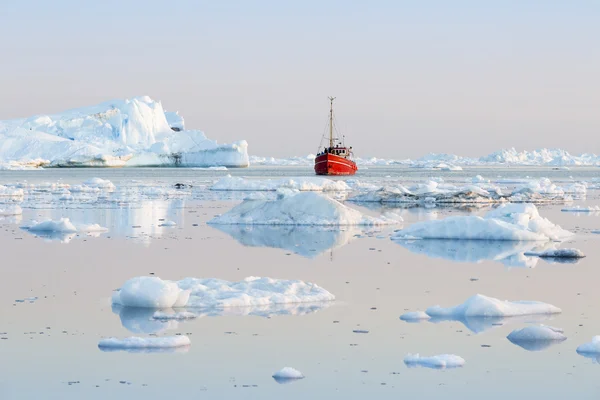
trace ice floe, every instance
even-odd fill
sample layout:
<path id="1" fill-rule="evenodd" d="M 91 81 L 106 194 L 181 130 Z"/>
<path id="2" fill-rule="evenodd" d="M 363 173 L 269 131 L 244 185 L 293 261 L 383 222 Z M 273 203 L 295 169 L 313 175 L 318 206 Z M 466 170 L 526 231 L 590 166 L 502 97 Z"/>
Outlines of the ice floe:
<path id="1" fill-rule="evenodd" d="M 275 200 L 247 200 L 226 213 L 209 220 L 209 224 L 271 225 L 313 225 L 332 226 L 355 225 L 382 225 L 395 224 L 401 221 L 401 217 L 391 214 L 382 216 L 378 218 L 367 216 L 356 210 L 348 207 L 338 201 L 324 195 L 313 192 L 302 192 L 298 193 L 282 194 Z"/>
<path id="2" fill-rule="evenodd" d="M 299 371 L 291 367 L 285 367 L 275 373 L 271 376 L 279 383 L 288 383 L 288 381 L 292 381 L 302 379 L 304 378 L 304 375 Z"/>
<path id="3" fill-rule="evenodd" d="M 425 320 L 427 320 L 431 318 L 429 315 L 422 311 L 416 311 L 412 312 L 408 312 L 401 315 L 400 318 L 401 320 L 409 322 L 415 322 Z"/>
<path id="4" fill-rule="evenodd" d="M 176 282 L 163 280 L 157 277 L 137 277 L 129 280 L 118 290 L 113 293 L 112 303 L 128 307 L 138 307 L 159 309 L 163 308 L 192 307 L 204 309 L 219 309 L 230 307 L 270 306 L 274 304 L 326 302 L 335 300 L 335 296 L 318 285 L 297 280 L 281 280 L 269 278 L 248 277 L 238 282 L 231 282 L 219 279 L 210 278 L 206 279 L 188 278 Z"/>
<path id="5" fill-rule="evenodd" d="M 418 354 L 409 354 L 404 358 L 404 362 L 407 367 L 423 367 L 437 369 L 455 368 L 464 366 L 465 360 L 461 357 L 456 355 L 450 354 L 446 354 L 427 357 L 423 357 Z"/>
<path id="6" fill-rule="evenodd" d="M 98 346 L 100 349 L 119 350 L 135 350 L 158 349 L 165 349 L 190 346 L 191 344 L 190 338 L 182 334 L 177 336 L 165 337 L 130 337 L 122 339 L 116 338 L 107 338 L 99 341 Z"/>
<path id="7" fill-rule="evenodd" d="M 330 179 L 317 177 L 299 177 L 279 179 L 259 180 L 228 176 L 222 178 L 210 187 L 211 190 L 220 191 L 275 191 L 282 188 L 303 191 L 347 191 L 351 189 L 346 182 L 339 180 L 335 181 Z"/>
<path id="8" fill-rule="evenodd" d="M 550 249 L 538 252 L 534 251 L 528 251 L 523 254 L 526 256 L 532 256 L 544 258 L 584 258 L 585 254 L 581 250 L 572 248 L 564 248 L 562 249 Z"/>
<path id="9" fill-rule="evenodd" d="M 428 308 L 425 312 L 431 317 L 455 318 L 474 317 L 509 317 L 540 314 L 554 314 L 563 312 L 560 308 L 546 303 L 535 301 L 504 301 L 478 294 L 469 298 L 462 304 L 453 307 L 443 308 L 438 305 Z"/>
<path id="10" fill-rule="evenodd" d="M 585 343 L 576 348 L 577 353 L 591 359 L 596 363 L 600 363 L 600 335 L 598 335 L 593 337 L 591 342 Z"/>
<path id="11" fill-rule="evenodd" d="M 33 221 L 29 224 L 21 227 L 24 229 L 34 232 L 42 232 L 65 233 L 88 232 L 104 232 L 108 229 L 96 224 L 78 224 L 76 225 L 71 222 L 69 218 L 62 218 L 58 220 L 48 220 L 41 222 Z"/>
<path id="12" fill-rule="evenodd" d="M 542 350 L 552 345 L 567 339 L 562 329 L 544 325 L 538 325 L 536 326 L 530 326 L 512 331 L 507 337 L 508 340 L 517 345 L 529 351 L 537 351 Z"/>
<path id="13" fill-rule="evenodd" d="M 577 205 L 578 206 L 568 207 L 562 208 L 561 211 L 566 212 L 589 213 L 595 213 L 600 212 L 600 206 L 594 206 L 584 207 Z"/>
<path id="14" fill-rule="evenodd" d="M 484 217 L 474 216 L 454 216 L 439 220 L 418 222 L 402 230 L 395 232 L 391 239 L 398 240 L 431 239 L 476 240 L 540 241 L 560 240 L 570 237 L 572 233 L 563 229 L 559 226 L 540 216 L 536 206 L 532 204 L 506 204 L 488 212 Z"/>
<path id="15" fill-rule="evenodd" d="M 161 103 L 145 96 L 130 99 L 110 101 L 94 106 L 80 108 L 53 115 L 39 115 L 22 119 L 0 121 L 0 162 L 14 167 L 23 166 L 93 166 L 97 167 L 116 166 L 221 166 L 248 167 L 247 143 L 243 141 L 221 145 L 206 138 L 203 132 L 184 129 L 183 118 L 174 113 L 165 112 Z"/>

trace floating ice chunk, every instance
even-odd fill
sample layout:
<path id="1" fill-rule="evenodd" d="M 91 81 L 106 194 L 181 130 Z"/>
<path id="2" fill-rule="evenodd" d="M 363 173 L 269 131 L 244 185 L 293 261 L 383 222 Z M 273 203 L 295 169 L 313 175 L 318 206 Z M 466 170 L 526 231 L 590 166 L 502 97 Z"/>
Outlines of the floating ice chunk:
<path id="1" fill-rule="evenodd" d="M 271 376 L 279 383 L 286 383 L 285 381 L 302 379 L 306 377 L 299 371 L 293 368 L 289 367 L 285 367 L 275 373 Z"/>
<path id="2" fill-rule="evenodd" d="M 572 248 L 566 248 L 562 249 L 551 249 L 539 252 L 532 251 L 528 251 L 523 254 L 526 256 L 535 256 L 545 258 L 582 258 L 586 257 L 584 253 L 581 250 Z"/>
<path id="3" fill-rule="evenodd" d="M 85 232 L 89 233 L 100 232 L 105 232 L 109 230 L 105 227 L 103 227 L 98 224 L 78 224 L 76 225 L 75 225 L 78 232 Z"/>
<path id="4" fill-rule="evenodd" d="M 471 182 L 474 183 L 488 183 L 491 181 L 489 180 L 484 178 L 480 175 L 477 175 L 471 179 Z"/>
<path id="5" fill-rule="evenodd" d="M 190 338 L 184 335 L 179 336 L 165 337 L 150 337 L 146 338 L 140 337 L 131 337 L 122 339 L 114 338 L 101 339 L 97 347 L 102 348 L 121 349 L 125 350 L 130 349 L 149 349 L 170 348 L 190 346 L 191 344 Z"/>
<path id="6" fill-rule="evenodd" d="M 597 360 L 600 355 L 600 335 L 593 337 L 591 342 L 583 344 L 577 347 L 576 352 L 583 355 L 589 354 L 587 355 L 593 355 Z"/>
<path id="7" fill-rule="evenodd" d="M 56 221 L 52 220 L 43 221 L 24 228 L 34 232 L 48 232 L 69 233 L 73 233 L 77 232 L 77 228 L 71 222 L 68 218 L 62 218 Z"/>
<path id="8" fill-rule="evenodd" d="M 178 225 L 174 221 L 165 221 L 160 224 L 159 225 L 159 226 L 164 227 L 173 227 Z"/>
<path id="9" fill-rule="evenodd" d="M 269 278 L 248 277 L 239 282 L 230 282 L 218 279 L 207 279 L 187 278 L 177 282 L 165 281 L 157 277 L 137 277 L 127 281 L 120 290 L 113 292 L 112 303 L 129 307 L 164 308 L 190 307 L 219 309 L 229 307 L 267 306 L 276 304 L 326 302 L 334 300 L 335 296 L 318 285 L 297 280 L 280 280 Z"/>
<path id="10" fill-rule="evenodd" d="M 469 298 L 462 304 L 453 307 L 443 308 L 438 305 L 428 308 L 425 312 L 432 317 L 456 318 L 475 317 L 508 317 L 541 314 L 551 314 L 562 313 L 561 309 L 550 304 L 534 301 L 504 301 L 478 294 Z"/>
<path id="11" fill-rule="evenodd" d="M 513 343 L 518 345 L 523 348 L 530 351 L 537 351 L 545 349 L 555 343 L 563 341 L 567 339 L 562 329 L 543 325 L 537 326 L 530 326 L 520 329 L 512 331 L 506 338 Z"/>
<path id="12" fill-rule="evenodd" d="M 73 193 L 96 193 L 100 192 L 100 188 L 96 187 L 92 187 L 85 185 L 74 185 L 70 187 L 70 192 Z"/>
<path id="13" fill-rule="evenodd" d="M 395 224 L 401 221 L 399 217 L 393 218 L 382 216 L 378 218 L 365 216 L 358 211 L 348 207 L 339 202 L 324 195 L 312 192 L 302 192 L 285 194 L 274 200 L 247 200 L 226 213 L 210 220 L 208 224 L 270 225 L 319 225 L 330 226 L 353 225 L 380 225 Z"/>
<path id="14" fill-rule="evenodd" d="M 302 191 L 346 191 L 351 188 L 342 180 L 336 181 L 330 179 L 317 177 L 302 177 L 271 180 L 254 180 L 238 177 L 234 177 L 227 175 L 215 183 L 210 189 L 218 191 L 274 191 L 280 188 L 284 188 Z"/>
<path id="15" fill-rule="evenodd" d="M 437 369 L 454 368 L 461 367 L 465 364 L 465 360 L 461 357 L 456 355 L 451 354 L 447 354 L 439 355 L 428 357 L 422 357 L 418 354 L 409 354 L 404 358 L 404 362 L 407 367 L 423 367 Z"/>
<path id="16" fill-rule="evenodd" d="M 591 213 L 600 212 L 600 206 L 596 206 L 584 207 L 577 205 L 579 206 L 577 206 L 562 208 L 561 211 L 566 212 L 572 212 Z"/>
<path id="17" fill-rule="evenodd" d="M 117 291 L 113 293 L 112 302 L 118 304 L 129 307 L 158 308 L 156 309 L 165 308 L 182 307 L 186 305 L 190 296 L 190 291 L 181 289 L 176 282 L 165 281 L 157 277 L 137 277 L 129 280 Z"/>
<path id="18" fill-rule="evenodd" d="M 110 191 L 114 190 L 116 187 L 110 180 L 106 180 L 99 178 L 92 178 L 88 180 L 83 182 L 83 185 L 91 188 L 95 188 L 102 189 Z"/>
<path id="19" fill-rule="evenodd" d="M 400 318 L 401 320 L 409 322 L 415 322 L 425 320 L 427 320 L 431 318 L 429 315 L 422 311 L 416 311 L 412 312 L 408 312 L 401 315 Z"/>
<path id="20" fill-rule="evenodd" d="M 0 197 L 13 197 L 20 198 L 24 197 L 24 193 L 23 189 L 19 188 L 12 188 L 1 185 L 0 186 Z"/>
<path id="21" fill-rule="evenodd" d="M 572 233 L 565 230 L 539 215 L 537 208 L 534 204 L 507 204 L 489 212 L 484 217 L 472 216 L 460 216 L 448 217 L 442 220 L 426 221 L 416 223 L 405 229 L 395 232 L 391 239 L 400 240 L 411 238 L 432 239 L 481 240 L 541 241 L 558 240 L 572 236 Z"/>
<path id="22" fill-rule="evenodd" d="M 0 209 L 0 216 L 11 216 L 22 215 L 22 209 L 21 207 L 17 205 L 12 205 L 14 206 L 3 207 L 5 208 Z"/>

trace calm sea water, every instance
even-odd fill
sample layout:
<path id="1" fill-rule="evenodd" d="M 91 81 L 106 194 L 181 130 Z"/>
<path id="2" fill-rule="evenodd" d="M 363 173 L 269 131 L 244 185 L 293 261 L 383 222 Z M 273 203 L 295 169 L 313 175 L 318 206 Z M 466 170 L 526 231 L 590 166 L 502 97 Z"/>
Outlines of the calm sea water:
<path id="1" fill-rule="evenodd" d="M 561 205 L 540 206 L 541 215 L 578 234 L 562 247 L 579 247 L 588 257 L 575 264 L 554 264 L 541 260 L 524 262 L 514 244 L 454 243 L 414 246 L 397 244 L 388 239 L 393 227 L 379 231 L 352 228 L 341 231 L 306 228 L 237 230 L 207 226 L 205 222 L 239 202 L 243 195 L 210 193 L 206 187 L 225 174 L 255 178 L 312 175 L 310 168 L 256 168 L 222 171 L 182 169 L 70 169 L 0 172 L 0 183 L 22 181 L 79 183 L 91 177 L 103 177 L 125 187 L 145 184 L 167 187 L 176 182 L 193 183 L 191 194 L 178 198 L 141 198 L 127 205 L 58 202 L 55 195 L 44 193 L 23 203 L 23 217 L 0 219 L 0 245 L 2 249 L 0 305 L 0 399 L 163 399 L 169 397 L 217 399 L 296 399 L 429 398 L 494 399 L 535 397 L 592 399 L 600 396 L 599 366 L 596 360 L 577 355 L 575 348 L 600 333 L 598 266 L 600 236 L 590 232 L 600 228 L 600 216 L 560 212 Z M 239 280 L 251 275 L 304 280 L 319 284 L 336 295 L 336 302 L 298 314 L 272 311 L 258 315 L 212 315 L 185 322 L 165 324 L 150 321 L 149 314 L 111 309 L 110 293 L 129 278 L 151 273 L 172 281 L 190 276 Z M 534 319 L 508 320 L 490 324 L 467 321 L 406 323 L 398 319 L 406 310 L 421 310 L 436 304 L 450 307 L 477 293 L 508 300 L 539 300 L 559 306 L 563 313 L 541 323 L 563 328 L 568 340 L 539 351 L 528 351 L 505 339 L 512 330 L 526 326 Z M 434 172 L 394 167 L 361 169 L 356 179 L 375 182 L 411 182 L 440 176 L 449 182 L 462 182 L 478 173 L 488 178 L 548 177 L 554 181 L 587 180 L 600 177 L 598 168 L 558 171 L 547 168 L 467 169 L 461 172 Z M 103 352 L 96 347 L 101 337 L 188 334 L 193 344 L 187 352 L 169 353 Z M 52 217 L 104 225 L 110 231 L 97 237 L 71 236 L 37 237 L 19 228 L 24 222 Z M 403 359 L 407 353 L 461 355 L 467 362 L 463 368 L 444 370 L 405 367 Z M 470 213 L 481 214 L 486 210 L 457 208 L 429 209 L 397 209 L 405 218 L 404 227 L 416 221 Z M 277 384 L 270 375 L 287 365 L 304 372 L 306 379 L 289 384 Z M 600 205 L 599 191 L 591 190 L 582 205 Z M 176 228 L 158 227 L 161 219 L 175 220 Z M 375 215 L 383 210 L 374 205 L 359 210 Z M 353 334 L 353 330 L 369 330 L 368 334 Z"/>

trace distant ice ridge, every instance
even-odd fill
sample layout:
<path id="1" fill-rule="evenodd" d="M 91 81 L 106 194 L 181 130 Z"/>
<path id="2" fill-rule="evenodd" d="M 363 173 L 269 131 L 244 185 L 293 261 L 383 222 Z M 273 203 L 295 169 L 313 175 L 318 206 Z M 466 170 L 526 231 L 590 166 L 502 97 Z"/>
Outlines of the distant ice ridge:
<path id="1" fill-rule="evenodd" d="M 561 309 L 550 304 L 534 301 L 504 301 L 478 294 L 469 298 L 462 304 L 452 307 L 444 308 L 437 305 L 429 308 L 424 312 L 431 317 L 436 317 L 458 319 L 472 317 L 484 317 L 488 318 L 507 317 L 541 314 L 551 314 L 562 313 Z"/>
<path id="2" fill-rule="evenodd" d="M 573 200 L 573 194 L 577 197 L 585 197 L 587 192 L 586 185 L 576 183 L 563 187 L 559 187 L 546 178 L 538 180 L 530 180 L 521 182 L 519 187 L 507 194 L 503 194 L 501 188 L 490 184 L 479 176 L 474 179 L 472 184 L 460 187 L 433 181 L 417 184 L 407 188 L 401 185 L 384 187 L 360 193 L 347 200 L 355 202 L 407 203 L 442 204 L 453 204 L 457 203 L 472 204 L 488 204 L 510 202 L 528 202 L 532 203 L 563 202 Z"/>
<path id="3" fill-rule="evenodd" d="M 226 213 L 209 220 L 209 224 L 258 225 L 313 225 L 332 226 L 355 225 L 385 225 L 398 223 L 402 220 L 400 216 L 389 214 L 377 218 L 364 215 L 360 212 L 324 195 L 313 192 L 304 192 L 296 193 L 290 191 L 281 192 L 276 200 L 246 200 Z"/>
<path id="4" fill-rule="evenodd" d="M 46 166 L 184 166 L 203 167 L 216 166 L 245 167 L 249 165 L 246 141 L 241 141 L 231 144 L 219 144 L 206 138 L 203 132 L 194 130 L 185 130 L 183 118 L 176 113 L 165 112 L 161 103 L 145 96 L 122 100 L 115 100 L 88 107 L 79 108 L 52 115 L 39 115 L 28 118 L 0 121 L 0 164 L 16 167 L 23 166 L 33 167 Z"/>
<path id="5" fill-rule="evenodd" d="M 594 206 L 584 207 L 577 205 L 579 206 L 577 206 L 562 208 L 561 211 L 566 212 L 591 213 L 596 213 L 600 212 L 600 206 Z"/>
<path id="6" fill-rule="evenodd" d="M 129 280 L 117 291 L 113 292 L 112 303 L 128 307 L 136 307 L 160 309 L 186 307 L 192 307 L 204 309 L 220 309 L 228 307 L 239 307 L 262 306 L 277 304 L 323 302 L 333 301 L 335 296 L 318 285 L 297 280 L 281 280 L 269 278 L 248 277 L 239 282 L 231 282 L 223 280 L 210 278 L 206 279 L 188 278 L 176 282 L 164 280 L 157 277 L 137 277 Z"/>
<path id="7" fill-rule="evenodd" d="M 210 189 L 217 191 L 275 191 L 282 188 L 303 191 L 346 191 L 351 189 L 343 180 L 336 181 L 329 179 L 317 177 L 304 177 L 277 179 L 259 180 L 254 180 L 238 177 L 234 177 L 227 175 L 215 183 Z"/>
<path id="8" fill-rule="evenodd" d="M 407 159 L 402 160 L 370 158 L 356 158 L 357 165 L 372 166 L 405 165 L 419 168 L 442 169 L 449 166 L 451 171 L 453 166 L 500 165 L 545 166 L 600 166 L 600 156 L 586 153 L 579 155 L 572 155 L 565 150 L 557 149 L 542 149 L 531 151 L 517 151 L 514 147 L 497 151 L 485 156 L 474 158 L 465 157 L 449 154 L 439 154 L 431 153 L 415 160 Z M 255 165 L 312 165 L 314 161 L 314 155 L 280 159 L 251 156 L 251 163 Z"/>
<path id="9" fill-rule="evenodd" d="M 418 222 L 402 230 L 395 232 L 392 236 L 392 240 L 437 239 L 470 240 L 499 240 L 522 241 L 545 241 L 566 239 L 574 234 L 563 229 L 559 226 L 540 216 L 536 206 L 532 204 L 504 204 L 499 207 L 488 212 L 484 217 L 472 216 L 454 216 L 439 220 Z"/>
<path id="10" fill-rule="evenodd" d="M 454 368 L 461 367 L 465 364 L 465 360 L 461 357 L 456 355 L 451 354 L 447 354 L 439 355 L 428 357 L 423 357 L 418 354 L 408 354 L 404 359 L 404 363 L 409 367 L 424 367 L 437 369 Z"/>
<path id="11" fill-rule="evenodd" d="M 108 338 L 100 340 L 98 347 L 102 348 L 127 350 L 130 349 L 151 349 L 172 348 L 190 346 L 191 344 L 190 338 L 184 335 L 178 335 L 180 336 L 162 337 L 131 337 L 122 339 L 114 338 Z"/>

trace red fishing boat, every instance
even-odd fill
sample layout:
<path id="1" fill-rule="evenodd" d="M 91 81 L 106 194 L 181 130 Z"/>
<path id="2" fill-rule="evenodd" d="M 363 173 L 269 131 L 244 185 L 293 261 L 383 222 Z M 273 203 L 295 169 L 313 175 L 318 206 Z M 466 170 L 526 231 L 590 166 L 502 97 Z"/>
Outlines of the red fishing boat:
<path id="1" fill-rule="evenodd" d="M 333 103 L 334 97 L 329 97 L 330 103 L 329 126 L 329 146 L 324 148 L 316 155 L 314 168 L 317 175 L 354 175 L 358 169 L 356 164 L 352 159 L 353 156 L 352 147 L 346 147 L 344 141 L 341 142 L 333 136 L 334 125 L 333 110 Z"/>

